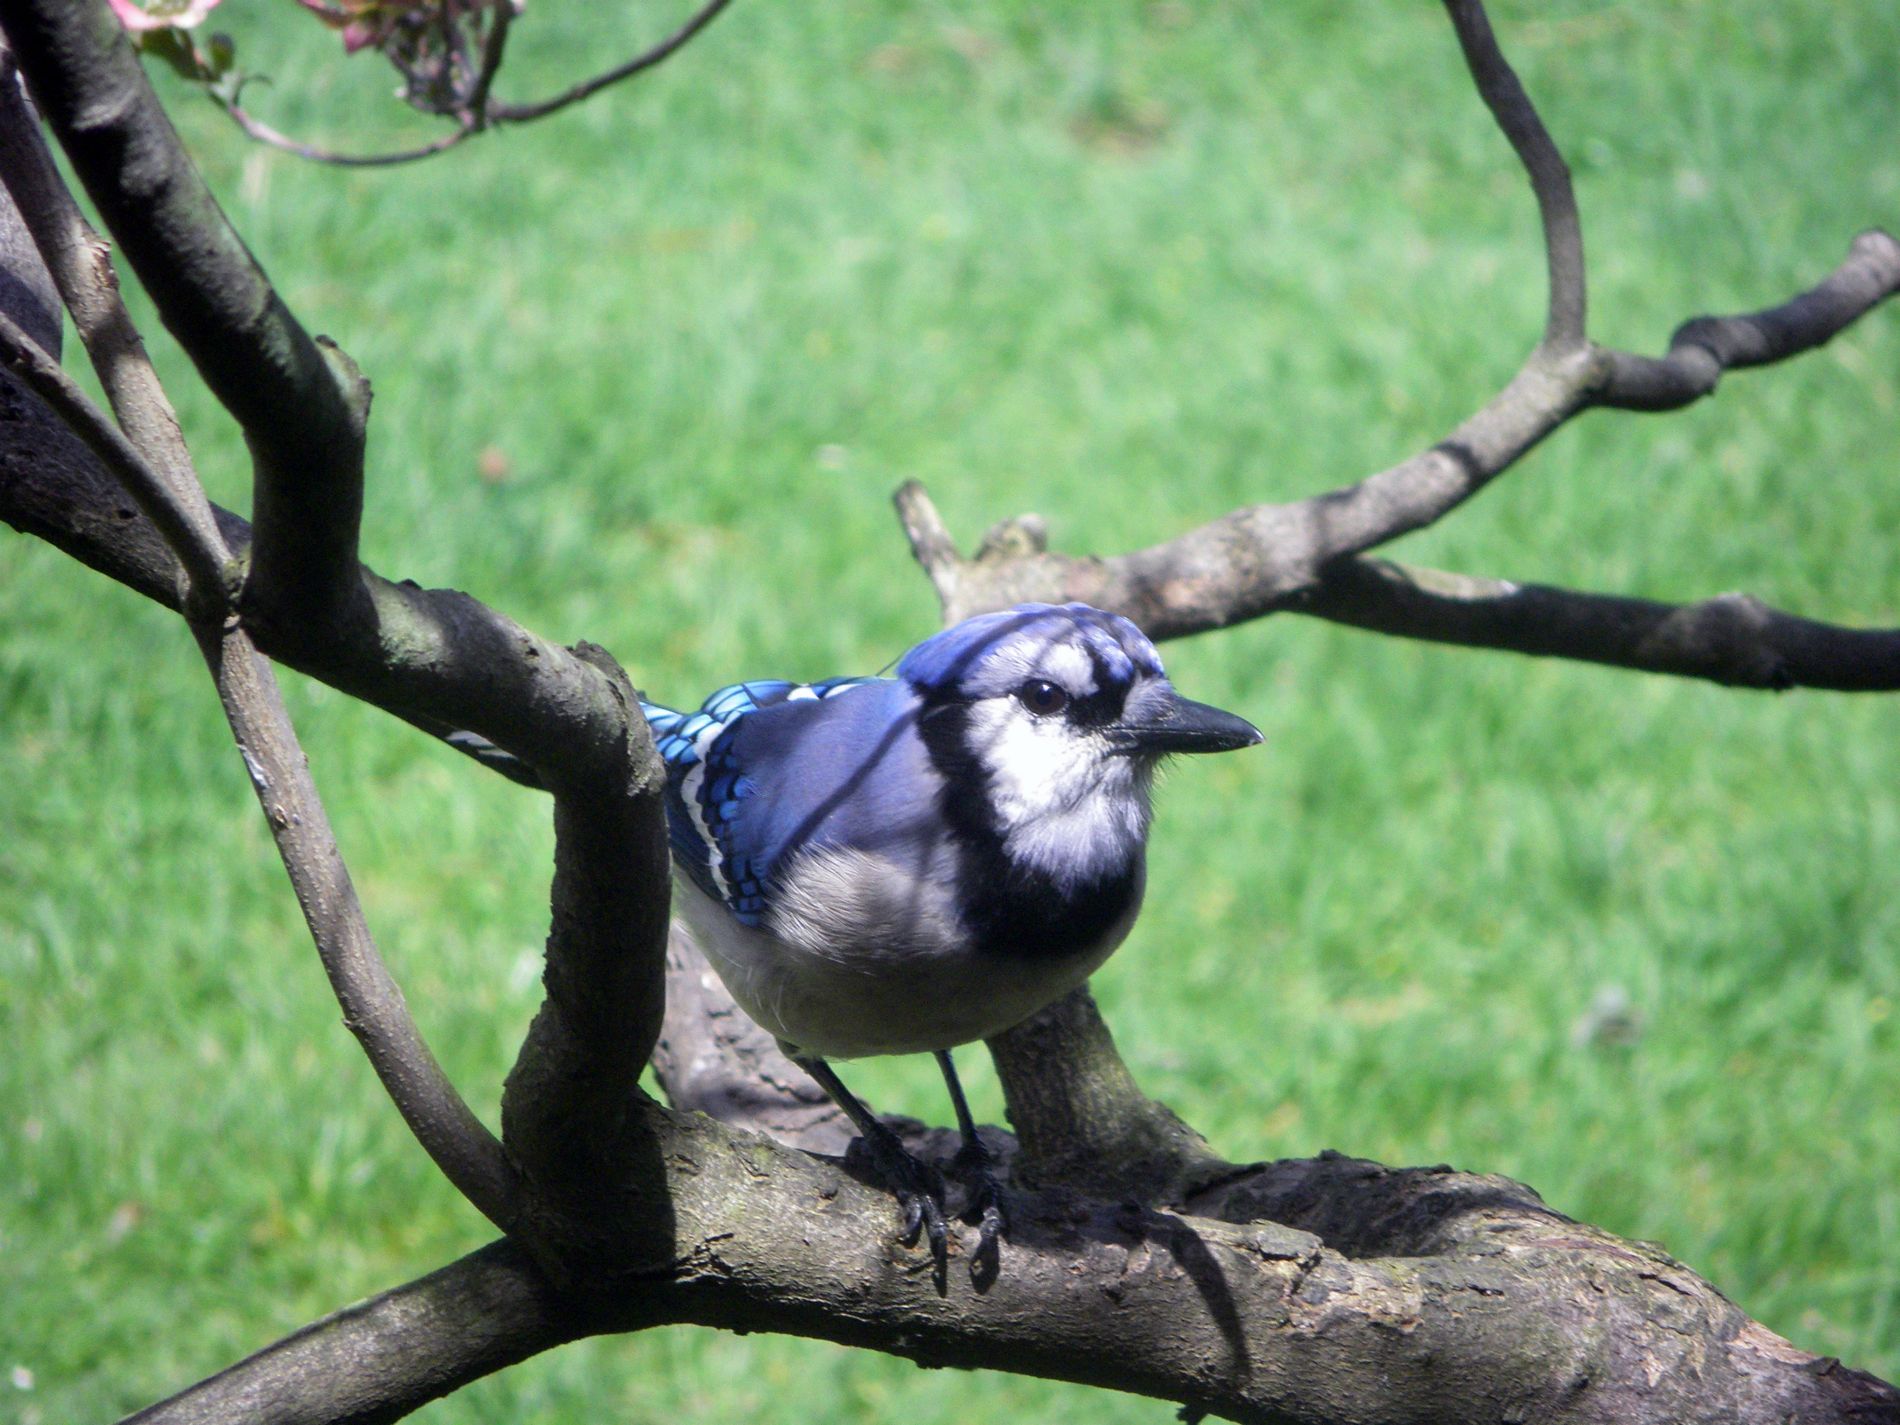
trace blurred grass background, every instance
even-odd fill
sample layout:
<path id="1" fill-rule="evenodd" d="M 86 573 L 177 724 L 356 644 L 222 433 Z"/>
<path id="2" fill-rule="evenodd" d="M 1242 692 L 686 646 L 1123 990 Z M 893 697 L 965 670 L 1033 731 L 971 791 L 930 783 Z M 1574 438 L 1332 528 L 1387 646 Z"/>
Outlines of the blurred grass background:
<path id="1" fill-rule="evenodd" d="M 1534 207 L 1434 5 L 935 1 L 780 7 L 747 0 L 661 71 L 565 115 L 400 171 L 342 173 L 250 147 L 195 95 L 161 80 L 217 192 L 296 310 L 351 351 L 376 383 L 365 556 L 385 574 L 465 588 L 551 636 L 606 643 L 655 696 L 683 701 L 735 676 L 876 670 L 934 625 L 934 605 L 887 508 L 895 484 L 922 477 L 963 539 L 1024 508 L 1048 515 L 1060 548 L 1111 552 L 1164 537 L 1246 500 L 1301 497 L 1426 446 L 1497 388 L 1536 337 L 1544 295 Z M 1179 684 L 1262 725 L 1265 750 L 1181 768 L 1163 789 L 1148 912 L 1095 988 L 1136 1073 L 1235 1158 L 1342 1151 L 1512 1174 L 1567 1213 L 1667 1245 L 1780 1333 L 1889 1376 L 1900 1373 L 1900 909 L 1894 701 L 1803 693 L 1776 698 L 1500 655 L 1423 647 L 1281 617 L 1164 649 Z M 425 1271 L 488 1236 L 412 1145 L 339 1022 L 187 636 L 173 619 L 21 536 L 0 540 L 0 1358 L 0 1421 L 103 1420 L 172 1391 L 325 1311 Z M 1690 0 L 1650 7 L 1566 1 L 1497 6 L 1499 34 L 1578 173 L 1598 338 L 1654 352 L 1683 317 L 1777 302 L 1830 269 L 1858 229 L 1900 222 L 1900 13 L 1891 4 Z M 1891 307 L 1793 365 L 1731 376 L 1715 399 L 1679 416 L 1588 416 L 1402 557 L 1477 572 L 1686 600 L 1737 587 L 1808 615 L 1864 625 L 1900 622 L 1900 314 Z M 375 712 L 290 676 L 292 706 L 383 946 L 450 1072 L 488 1116 L 536 997 L 549 850 L 546 806 Z M 469 1388 L 420 1419 L 683 1421 L 1162 1419 L 1164 1406 L 1000 1376 L 971 1379 L 814 1344 L 679 1329 L 568 1347 Z M 298 136 L 366 149 L 428 134 L 387 99 L 391 76 L 282 3 L 230 0 L 214 17 L 272 82 L 245 101 Z M 538 96 L 665 31 L 679 6 L 535 4 L 518 27 L 504 94 Z M 246 507 L 243 449 L 153 324 L 147 328 L 215 495 Z M 929 1062 L 868 1062 L 852 1081 L 879 1106 L 946 1117 Z M 964 1054 L 981 1115 L 1001 1114 L 985 1056 Z"/>

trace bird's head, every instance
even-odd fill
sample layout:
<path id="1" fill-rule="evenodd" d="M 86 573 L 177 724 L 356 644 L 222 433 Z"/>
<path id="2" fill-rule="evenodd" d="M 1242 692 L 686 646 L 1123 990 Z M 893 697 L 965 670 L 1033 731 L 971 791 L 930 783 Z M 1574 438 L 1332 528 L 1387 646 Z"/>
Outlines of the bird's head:
<path id="1" fill-rule="evenodd" d="M 1167 754 L 1232 750 L 1261 742 L 1260 732 L 1240 717 L 1181 697 L 1169 682 L 1154 646 L 1130 620 L 1080 603 L 1030 604 L 965 620 L 911 649 L 896 670 L 923 701 L 921 728 L 955 794 L 968 785 L 983 792 L 979 804 L 962 810 L 985 821 L 1012 856 L 1066 881 L 1086 879 L 1140 854 L 1149 822 L 1149 789 L 1155 764 Z"/>

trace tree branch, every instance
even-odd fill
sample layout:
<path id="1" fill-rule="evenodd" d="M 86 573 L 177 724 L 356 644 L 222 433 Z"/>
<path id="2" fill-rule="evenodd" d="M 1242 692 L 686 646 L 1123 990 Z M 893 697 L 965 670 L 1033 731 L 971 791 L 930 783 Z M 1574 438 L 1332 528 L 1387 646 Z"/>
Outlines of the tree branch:
<path id="1" fill-rule="evenodd" d="M 228 600 L 234 577 L 227 577 L 229 561 L 214 525 L 201 520 L 165 479 L 152 469 L 116 426 L 92 404 L 52 357 L 33 342 L 10 316 L 0 313 L 0 360 L 35 392 L 111 471 L 149 519 L 183 567 L 189 592 L 180 597 L 189 605 L 193 593 L 208 601 L 206 608 L 222 607 Z"/>
<path id="2" fill-rule="evenodd" d="M 1546 247 L 1549 290 L 1544 346 L 1571 350 L 1584 345 L 1586 328 L 1586 275 L 1579 216 L 1569 169 L 1517 77 L 1499 48 L 1482 5 L 1476 0 L 1444 0 L 1476 87 L 1527 171 L 1539 209 Z"/>
<path id="3" fill-rule="evenodd" d="M 361 1044 L 378 1077 L 415 1137 L 453 1186 L 501 1230 L 515 1229 L 523 1200 L 519 1175 L 500 1144 L 469 1108 L 437 1063 L 376 947 L 271 670 L 234 619 L 220 627 L 195 623 L 192 628 L 217 684 L 220 699 L 347 1026 Z"/>
<path id="4" fill-rule="evenodd" d="M 392 167 L 428 158 L 455 148 L 482 130 L 466 120 L 445 135 L 406 149 L 360 154 L 339 152 L 293 138 L 252 114 L 237 101 L 213 91 L 210 97 L 248 138 L 305 160 L 340 167 Z"/>
<path id="5" fill-rule="evenodd" d="M 634 1244 L 648 1245 L 670 1220 L 660 1165 L 637 1081 L 661 1033 L 665 1002 L 670 863 L 663 803 L 664 773 L 626 674 L 604 649 L 582 643 L 575 651 L 609 677 L 623 711 L 624 747 L 615 776 L 590 785 L 557 785 L 554 799 L 555 861 L 544 977 L 545 995 L 503 1089 L 504 1140 L 537 1189 L 530 1198 L 526 1237 L 545 1266 L 564 1280 L 598 1274 Z M 643 1228 L 628 1234 L 629 1217 Z"/>
<path id="6" fill-rule="evenodd" d="M 521 0 L 505 0 L 489 11 L 493 16 L 484 39 L 481 64 L 457 116 L 457 127 L 448 135 L 408 149 L 361 155 L 340 153 L 294 139 L 250 114 L 234 97 L 215 84 L 206 84 L 205 91 L 248 138 L 312 161 L 343 167 L 388 167 L 415 161 L 452 149 L 490 126 L 489 105 L 493 82 L 501 66 L 510 29 L 519 12 Z"/>
<path id="7" fill-rule="evenodd" d="M 545 1004 L 530 1031 L 502 1104 L 509 1144 L 539 1190 L 524 1196 L 515 1165 L 462 1103 L 430 1057 L 376 953 L 269 672 L 243 627 L 193 623 L 345 1015 L 410 1125 L 455 1185 L 505 1230 L 521 1230 L 555 1267 L 592 1259 L 600 1234 L 589 1227 L 627 1188 L 598 1169 L 639 1158 L 643 1145 L 625 1141 L 640 1074 L 662 1020 L 668 860 L 659 796 L 662 774 L 626 676 L 604 651 L 584 644 L 568 662 L 592 672 L 606 694 L 587 698 L 593 737 L 530 756 L 540 781 L 554 791 L 557 847 Z M 264 631 L 306 653 L 346 690 L 356 675 L 440 674 L 441 654 L 416 658 L 417 614 L 446 614 L 441 599 L 424 606 L 406 590 L 366 578 L 353 558 L 346 585 L 360 592 L 362 608 L 352 620 L 263 620 Z M 502 622 L 469 600 L 450 606 L 478 631 L 474 640 L 453 629 L 450 657 L 474 655 L 463 688 L 495 698 L 495 673 L 520 659 L 543 663 L 538 641 L 505 625 L 512 647 L 504 659 L 487 659 L 476 644 Z M 145 490 L 150 469 L 102 417 L 81 429 L 103 439 L 106 464 Z M 161 503 L 156 518 L 171 547 L 194 567 L 205 558 L 204 528 L 187 526 Z M 435 708 L 409 704 L 403 709 L 418 720 L 441 721 Z M 64 54 L 42 67 L 63 78 L 74 63 Z M 274 478 L 259 455 L 259 499 Z M 481 716 L 447 720 L 488 734 Z"/>
<path id="8" fill-rule="evenodd" d="M 566 1303 L 520 1248 L 504 1240 L 477 1251 L 427 1276 L 314 1323 L 172 1397 L 128 1417 L 123 1425 L 210 1425 L 214 1422 L 350 1422 L 355 1425 L 392 1421 L 462 1385 L 586 1333 L 587 1315 L 578 1305 Z"/>
<path id="9" fill-rule="evenodd" d="M 216 681 L 219 697 L 346 1023 L 359 1040 L 376 1073 L 417 1139 L 457 1189 L 505 1231 L 516 1219 L 517 1177 L 498 1144 L 458 1095 L 423 1040 L 372 939 L 270 668 L 229 611 L 231 561 L 189 464 L 161 476 L 5 313 L 0 313 L 0 355 L 82 438 L 154 521 L 168 547 L 190 572 L 190 588 L 182 598 L 191 614 L 191 627 Z M 124 385 L 129 357 L 110 337 L 129 324 L 109 288 L 91 287 L 79 305 L 93 318 L 81 330 L 103 343 L 101 365 Z M 87 286 L 80 271 L 64 264 L 60 251 L 53 266 L 55 276 Z M 156 427 L 176 438 L 176 423 Z M 167 417 L 170 407 L 153 387 Z"/>
<path id="10" fill-rule="evenodd" d="M 0 174 L 78 332 L 121 429 L 159 476 L 204 542 L 217 543 L 218 532 L 173 411 L 121 299 L 117 277 L 106 246 L 81 213 L 43 141 L 37 117 L 30 112 L 10 52 L 0 67 Z"/>
<path id="11" fill-rule="evenodd" d="M 617 66 L 544 100 L 519 104 L 491 102 L 488 112 L 496 122 L 518 123 L 534 120 L 581 101 L 606 88 L 660 64 L 692 40 L 728 7 L 730 0 L 708 0 L 680 28 L 659 43 Z"/>
<path id="12" fill-rule="evenodd" d="M 973 559 L 961 559 L 922 486 L 910 481 L 894 497 L 913 552 L 939 592 L 948 621 L 1027 600 L 1080 600 L 1127 614 L 1157 640 L 1185 636 L 1285 610 L 1298 610 L 1336 562 L 1434 522 L 1484 487 L 1559 425 L 1594 404 L 1633 404 L 1642 393 L 1683 405 L 1690 380 L 1706 395 L 1724 365 L 1757 365 L 1789 358 L 1822 343 L 1900 289 L 1900 242 L 1875 230 L 1857 237 L 1846 261 L 1814 287 L 1774 308 L 1746 316 L 1701 318 L 1680 328 L 1670 357 L 1651 362 L 1595 347 L 1553 359 L 1537 353 L 1490 404 L 1429 450 L 1352 485 L 1295 503 L 1251 505 L 1159 545 L 1109 558 L 1064 556 L 1044 550 L 1040 523 L 1010 540 L 989 539 Z"/>
<path id="13" fill-rule="evenodd" d="M 46 0 L 10 0 L 0 9 L 5 31 L 42 111 L 110 230 L 171 330 L 215 395 L 242 427 L 256 466 L 254 508 L 257 536 L 247 604 L 290 625 L 327 624 L 360 609 L 361 591 L 355 582 L 367 385 L 339 350 L 309 336 L 285 306 L 192 167 L 120 24 L 105 4 Z"/>
<path id="14" fill-rule="evenodd" d="M 1123 1061 L 1086 985 L 988 1042 L 1005 1094 L 1008 1118 L 1019 1139 L 1012 1177 L 1029 1185 L 1062 1184 L 1104 1199 L 1179 1205 L 1237 1170 L 1166 1105 L 1145 1095 Z"/>
<path id="15" fill-rule="evenodd" d="M 940 1294 L 923 1249 L 894 1246 L 891 1202 L 827 1161 L 785 1149 L 704 1119 L 648 1108 L 653 1139 L 663 1142 L 669 1233 L 629 1254 L 626 1275 L 586 1293 L 565 1291 L 539 1276 L 521 1254 L 501 1244 L 303 1331 L 137 1418 L 149 1424 L 249 1420 L 266 1399 L 279 1425 L 390 1419 L 533 1350 L 578 1336 L 676 1322 L 794 1334 L 887 1351 L 928 1365 L 1002 1369 L 1136 1392 L 1232 1419 L 1290 1425 L 1518 1418 L 1549 1422 L 1900 1421 L 1900 1395 L 1883 1382 L 1798 1350 L 1756 1324 L 1662 1251 L 1569 1222 L 1512 1181 L 1427 1169 L 1395 1171 L 1341 1156 L 1261 1165 L 1205 1194 L 1192 1217 L 1054 1192 L 1008 1194 L 1012 1230 L 996 1275 L 979 1286 L 953 1271 Z M 344 1369 L 345 1405 L 333 1406 L 310 1383 Z"/>
<path id="16" fill-rule="evenodd" d="M 1781 361 L 1819 345 L 1900 289 L 1900 242 L 1877 230 L 1858 236 L 1844 264 L 1815 286 L 1775 308 L 1747 315 L 1699 318 L 1678 328 L 1667 356 L 1656 360 L 1595 346 L 1585 339 L 1585 267 L 1576 205 L 1567 166 L 1499 49 L 1479 0 L 1445 0 L 1474 82 L 1529 174 L 1543 224 L 1551 288 L 1544 340 L 1497 397 L 1432 448 L 1352 484 L 1295 503 L 1250 505 L 1161 544 L 1106 559 L 1048 553 L 1041 525 L 1000 524 L 974 558 L 963 561 L 920 485 L 908 484 L 895 497 L 912 550 L 936 587 L 947 621 L 1028 600 L 1080 600 L 1127 614 L 1155 639 L 1185 636 L 1277 612 L 1313 593 L 1337 563 L 1433 523 L 1474 495 L 1565 422 L 1595 405 L 1660 411 L 1682 405 L 1712 390 L 1723 369 Z"/>
<path id="17" fill-rule="evenodd" d="M 252 550 L 246 621 L 265 652 L 442 735 L 442 729 L 471 731 L 530 765 L 544 784 L 588 783 L 624 753 L 625 714 L 599 671 L 454 590 L 430 591 L 377 579 L 351 559 L 347 575 L 334 579 L 328 569 L 339 548 L 353 551 L 360 490 L 359 431 L 332 368 L 282 305 L 193 172 L 106 7 L 13 0 L 0 8 L 8 37 L 33 83 L 59 98 L 55 120 L 116 234 L 176 334 L 244 427 L 260 460 L 258 545 L 273 526 L 285 559 L 303 560 L 305 538 L 327 549 L 311 557 L 317 583 L 359 591 L 364 607 L 343 636 L 321 619 L 321 599 L 274 617 L 274 594 L 290 586 L 258 579 L 274 562 L 265 548 Z M 169 560 L 140 523 L 101 515 L 121 503 L 57 436 L 64 458 L 44 466 L 29 458 L 46 436 L 39 423 L 1 431 L 0 513 L 164 602 Z M 262 468 L 286 469 L 298 459 L 314 460 L 342 482 L 286 483 Z M 304 520 L 269 490 L 324 507 Z M 213 516 L 228 535 L 242 523 L 220 511 Z M 325 438 L 340 419 L 349 427 L 337 441 Z"/>
<path id="18" fill-rule="evenodd" d="M 1860 692 L 1900 690 L 1900 629 L 1847 629 L 1784 613 L 1747 594 L 1731 593 L 1684 605 L 1452 574 L 1372 559 L 1355 559 L 1334 565 L 1296 611 L 1377 632 L 1423 640 L 1585 661 L 1649 672 L 1707 679 L 1724 685 L 1780 691 L 1798 687 Z"/>
<path id="19" fill-rule="evenodd" d="M 519 104 L 504 103 L 492 98 L 492 88 L 501 63 L 509 29 L 518 12 L 518 0 L 498 6 L 484 42 L 482 63 L 466 95 L 456 96 L 453 109 L 438 104 L 418 105 L 433 113 L 454 113 L 458 125 L 450 134 L 408 149 L 366 154 L 342 153 L 294 139 L 249 113 L 233 98 L 207 85 L 208 94 L 249 138 L 308 160 L 344 167 L 389 167 L 420 160 L 449 150 L 491 127 L 529 122 L 558 111 L 662 63 L 697 36 L 731 1 L 709 0 L 669 37 L 618 65 L 545 100 Z"/>
<path id="20" fill-rule="evenodd" d="M 1883 230 L 1873 229 L 1856 236 L 1846 259 L 1820 283 L 1777 306 L 1749 314 L 1693 318 L 1676 329 L 1665 357 L 1651 358 L 1617 350 L 1599 349 L 1607 370 L 1593 398 L 1594 405 L 1641 411 L 1675 410 L 1713 392 L 1723 371 L 1773 363 L 1818 347 L 1900 289 L 1900 242 Z"/>

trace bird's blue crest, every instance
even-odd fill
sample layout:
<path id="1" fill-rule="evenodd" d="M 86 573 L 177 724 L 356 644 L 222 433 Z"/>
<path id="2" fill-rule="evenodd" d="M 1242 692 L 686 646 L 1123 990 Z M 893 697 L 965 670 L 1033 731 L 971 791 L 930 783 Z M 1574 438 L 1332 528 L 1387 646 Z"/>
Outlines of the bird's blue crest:
<path id="1" fill-rule="evenodd" d="M 897 675 L 922 691 L 1003 692 L 1003 688 L 988 688 L 983 674 L 1001 652 L 1017 653 L 1008 663 L 1035 662 L 1039 650 L 1059 645 L 1073 646 L 1086 653 L 1106 680 L 1125 689 L 1139 673 L 1157 677 L 1164 676 L 1160 658 L 1150 640 L 1128 618 L 1074 602 L 1062 605 L 1026 603 L 1007 610 L 971 617 L 913 647 L 898 664 Z"/>

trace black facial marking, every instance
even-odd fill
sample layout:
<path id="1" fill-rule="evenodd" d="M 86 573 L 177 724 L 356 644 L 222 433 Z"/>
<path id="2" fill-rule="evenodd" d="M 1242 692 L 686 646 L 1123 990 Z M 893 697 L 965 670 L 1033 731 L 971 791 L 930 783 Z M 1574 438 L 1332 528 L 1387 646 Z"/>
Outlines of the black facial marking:
<path id="1" fill-rule="evenodd" d="M 1019 863 L 1008 856 L 989 794 L 989 771 L 970 745 L 969 704 L 941 697 L 926 705 L 918 726 L 930 758 L 944 780 L 943 812 L 957 843 L 963 884 L 984 888 L 982 913 L 968 924 L 982 953 L 1017 959 L 1061 959 L 1089 950 L 1133 908 L 1141 886 L 1142 858 L 1138 851 L 1124 864 L 1068 889 L 1061 888 L 1046 871 Z M 1072 700 L 1068 714 L 1098 697 Z M 1116 695 L 1114 716 L 1119 713 L 1121 698 Z"/>

